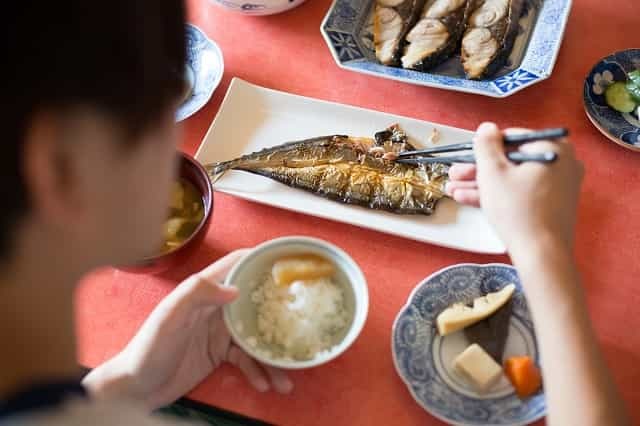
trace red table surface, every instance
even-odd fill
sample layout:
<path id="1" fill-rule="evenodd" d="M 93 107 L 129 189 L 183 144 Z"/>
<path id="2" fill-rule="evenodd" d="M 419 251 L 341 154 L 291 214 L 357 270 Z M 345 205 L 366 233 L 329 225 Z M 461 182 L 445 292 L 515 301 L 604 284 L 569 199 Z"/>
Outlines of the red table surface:
<path id="1" fill-rule="evenodd" d="M 640 218 L 640 156 L 608 141 L 587 121 L 582 104 L 582 81 L 595 62 L 612 52 L 631 47 L 640 26 L 640 3 L 634 0 L 575 0 L 553 77 L 503 100 L 409 85 L 338 69 L 320 34 L 319 26 L 332 1 L 310 0 L 295 10 L 271 17 L 246 17 L 221 9 L 204 0 L 190 0 L 188 17 L 221 46 L 225 59 L 225 77 L 208 105 L 185 123 L 184 150 L 194 153 L 217 111 L 233 75 L 274 89 L 471 129 L 484 120 L 494 120 L 501 126 L 541 127 L 559 125 L 569 126 L 578 155 L 585 163 L 587 171 L 580 208 L 576 250 L 595 330 L 616 380 L 636 421 L 640 422 L 640 261 L 640 228 L 636 223 Z M 216 194 L 213 225 L 198 252 L 179 268 L 158 276 L 135 275 L 113 270 L 98 271 L 81 282 L 76 295 L 80 363 L 94 367 L 121 350 L 159 300 L 182 279 L 235 248 L 252 246 L 273 237 L 297 234 L 323 238 L 347 250 L 359 264 L 367 277 L 370 291 L 370 312 L 365 328 L 353 347 L 337 360 L 319 368 L 292 373 L 296 387 L 292 395 L 260 394 L 252 390 L 236 370 L 224 365 L 189 394 L 192 399 L 281 425 L 358 425 L 362 424 L 401 425 L 442 425 L 415 403 L 394 369 L 390 349 L 391 324 L 416 283 L 442 267 L 462 262 L 507 262 L 508 257 L 479 255 L 437 247 Z"/>

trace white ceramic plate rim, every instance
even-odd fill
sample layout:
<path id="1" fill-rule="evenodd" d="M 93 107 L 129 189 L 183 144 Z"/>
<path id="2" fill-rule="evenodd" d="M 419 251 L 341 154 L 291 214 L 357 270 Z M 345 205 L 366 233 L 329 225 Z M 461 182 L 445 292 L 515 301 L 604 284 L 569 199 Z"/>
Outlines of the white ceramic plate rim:
<path id="1" fill-rule="evenodd" d="M 357 339 L 365 325 L 369 308 L 369 297 L 367 281 L 361 269 L 349 254 L 332 243 L 316 238 L 304 236 L 289 236 L 274 239 L 264 242 L 256 246 L 232 267 L 225 280 L 224 286 L 232 286 L 231 282 L 233 278 L 249 259 L 276 246 L 286 244 L 304 244 L 321 248 L 334 253 L 352 268 L 357 280 L 362 283 L 362 291 L 361 298 L 356 302 L 363 307 L 354 311 L 354 319 L 348 332 L 340 343 L 332 347 L 326 356 L 303 361 L 289 361 L 267 358 L 249 346 L 243 338 L 239 336 L 232 323 L 229 305 L 223 307 L 223 315 L 225 323 L 235 343 L 244 351 L 263 364 L 290 370 L 304 369 L 318 366 L 331 361 L 346 352 Z"/>
<path id="2" fill-rule="evenodd" d="M 411 306 L 412 300 L 417 292 L 421 288 L 438 275 L 452 269 L 460 267 L 473 267 L 483 269 L 493 267 L 504 267 L 516 271 L 513 265 L 502 263 L 490 263 L 486 264 L 468 263 L 459 263 L 442 268 L 429 275 L 417 284 L 410 293 L 405 304 L 399 310 L 393 323 L 391 334 L 390 345 L 395 371 L 405 385 L 416 403 L 431 415 L 442 421 L 455 426 L 493 426 L 495 425 L 479 423 L 463 423 L 453 422 L 445 417 L 433 411 L 420 400 L 413 390 L 411 384 L 402 376 L 394 348 L 394 337 L 398 322 L 403 312 Z M 513 426 L 524 426 L 534 422 L 546 416 L 546 412 L 528 421 L 511 425 Z"/>

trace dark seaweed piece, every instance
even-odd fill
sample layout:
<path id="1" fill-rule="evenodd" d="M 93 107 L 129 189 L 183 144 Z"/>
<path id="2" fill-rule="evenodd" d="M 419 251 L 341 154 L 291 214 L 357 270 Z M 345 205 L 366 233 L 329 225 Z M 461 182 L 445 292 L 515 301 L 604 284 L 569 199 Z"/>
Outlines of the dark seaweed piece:
<path id="1" fill-rule="evenodd" d="M 489 317 L 470 326 L 464 329 L 464 333 L 470 344 L 476 343 L 482 347 L 497 363 L 502 364 L 505 346 L 509 331 L 510 318 L 512 313 L 512 300 L 509 301 Z"/>
<path id="2" fill-rule="evenodd" d="M 408 143 L 408 139 L 406 134 L 396 125 L 394 125 L 382 131 L 375 133 L 374 137 L 376 146 L 383 146 L 385 142 L 389 141 L 394 144 L 401 143 Z"/>
<path id="3" fill-rule="evenodd" d="M 386 129 L 382 131 L 380 131 L 375 133 L 374 137 L 376 146 L 383 146 L 385 141 L 391 140 L 393 133 L 391 130 Z"/>

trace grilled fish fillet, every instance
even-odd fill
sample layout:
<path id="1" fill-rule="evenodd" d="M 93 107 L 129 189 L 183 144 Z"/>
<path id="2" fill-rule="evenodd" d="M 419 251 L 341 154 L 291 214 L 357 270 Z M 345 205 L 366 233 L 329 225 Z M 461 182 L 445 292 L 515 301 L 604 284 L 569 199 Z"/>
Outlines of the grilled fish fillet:
<path id="1" fill-rule="evenodd" d="M 403 55 L 401 59 L 402 67 L 412 69 L 424 71 L 439 64 L 448 58 L 458 46 L 461 37 L 463 33 L 466 20 L 472 8 L 473 0 L 428 0 L 424 6 L 421 16 L 417 23 L 407 34 L 405 38 L 406 44 Z"/>
<path id="2" fill-rule="evenodd" d="M 470 16 L 467 29 L 462 40 L 461 58 L 463 67 L 468 78 L 473 79 L 479 79 L 493 74 L 504 64 L 512 49 L 518 30 L 518 22 L 524 8 L 524 0 L 480 0 L 476 8 Z"/>
<path id="3" fill-rule="evenodd" d="M 404 37 L 408 31 L 415 22 L 424 4 L 424 0 L 377 0 L 374 13 L 374 32 L 373 30 L 375 50 L 377 59 L 384 65 L 397 65 L 399 61 L 401 49 Z"/>
<path id="4" fill-rule="evenodd" d="M 358 138 L 339 135 L 321 137 L 288 143 L 243 156 L 237 159 L 209 166 L 208 171 L 214 181 L 220 174 L 228 170 L 240 170 L 268 177 L 291 187 L 302 189 L 339 202 L 359 205 L 373 209 L 384 210 L 400 214 L 432 214 L 439 199 L 443 197 L 448 169 L 445 165 L 435 164 L 417 166 L 394 163 L 398 152 L 413 148 L 409 145 L 403 132 L 398 127 L 392 127 L 376 134 L 376 138 Z"/>

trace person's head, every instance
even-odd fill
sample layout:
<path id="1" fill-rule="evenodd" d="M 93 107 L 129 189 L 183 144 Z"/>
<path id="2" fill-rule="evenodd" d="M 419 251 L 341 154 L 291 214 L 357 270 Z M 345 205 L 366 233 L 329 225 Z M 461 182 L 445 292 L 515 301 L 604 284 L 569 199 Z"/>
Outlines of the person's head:
<path id="1" fill-rule="evenodd" d="M 54 1 L 22 0 L 4 5 L 1 35 L 3 65 L 0 69 L 2 108 L 0 115 L 0 155 L 2 207 L 0 211 L 0 262 L 6 263 L 37 238 L 44 244 L 83 258 L 75 261 L 91 264 L 130 262 L 152 252 L 159 241 L 161 225 L 166 213 L 170 184 L 173 179 L 177 133 L 173 112 L 183 91 L 183 73 L 186 48 L 184 34 L 185 13 L 182 0 L 114 0 L 99 2 L 82 0 Z"/>

